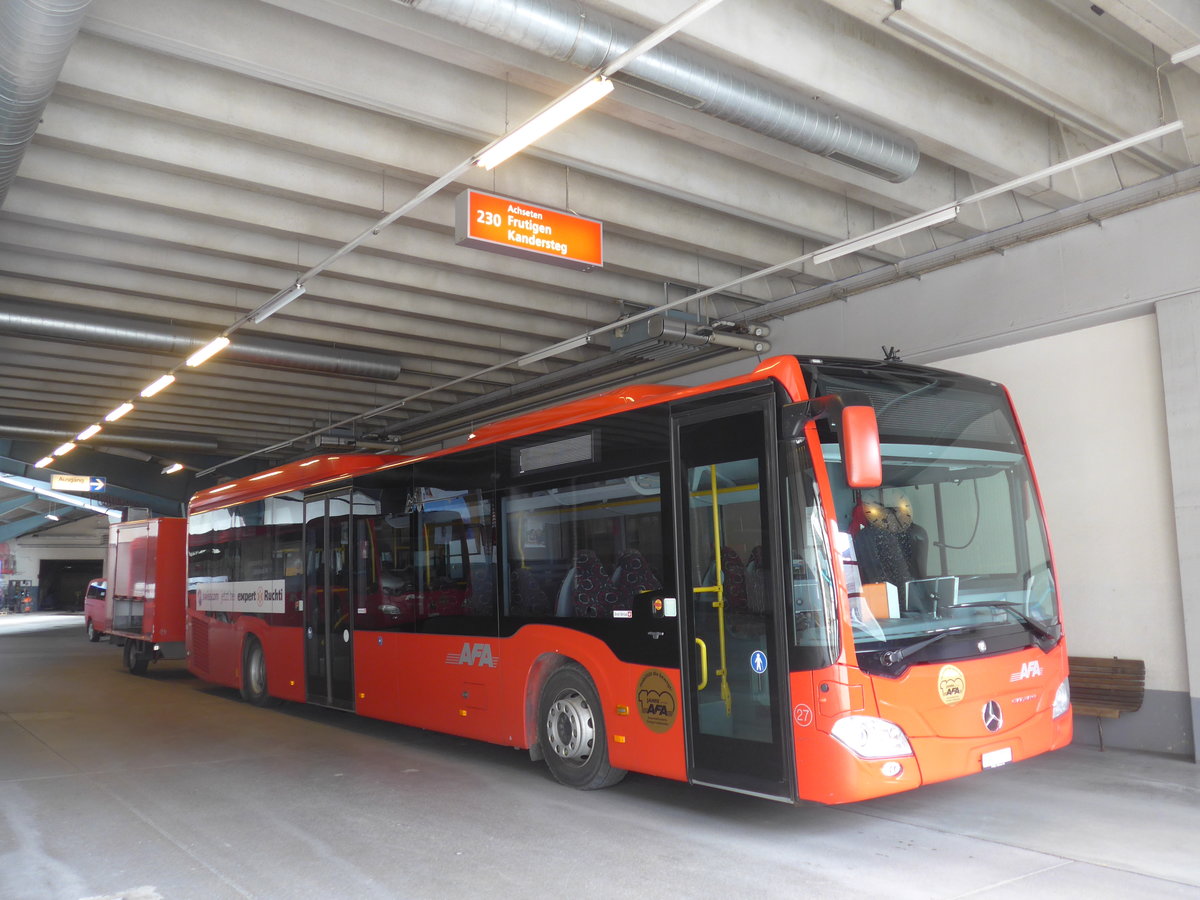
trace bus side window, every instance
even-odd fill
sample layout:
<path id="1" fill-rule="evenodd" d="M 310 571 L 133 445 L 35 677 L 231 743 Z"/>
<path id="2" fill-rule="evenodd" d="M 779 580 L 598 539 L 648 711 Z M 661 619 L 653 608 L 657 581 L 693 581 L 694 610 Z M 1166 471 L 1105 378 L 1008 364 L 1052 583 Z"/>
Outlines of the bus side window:
<path id="1" fill-rule="evenodd" d="M 663 558 L 661 500 L 657 473 L 585 481 L 574 480 L 562 485 L 514 491 L 506 501 L 508 615 L 523 618 L 625 618 L 639 593 L 662 589 Z"/>
<path id="2" fill-rule="evenodd" d="M 417 554 L 421 617 L 425 619 L 442 616 L 486 616 L 494 619 L 496 608 L 495 579 L 495 543 L 492 525 L 492 501 L 478 491 L 450 491 L 427 489 L 417 516 L 421 552 Z"/>

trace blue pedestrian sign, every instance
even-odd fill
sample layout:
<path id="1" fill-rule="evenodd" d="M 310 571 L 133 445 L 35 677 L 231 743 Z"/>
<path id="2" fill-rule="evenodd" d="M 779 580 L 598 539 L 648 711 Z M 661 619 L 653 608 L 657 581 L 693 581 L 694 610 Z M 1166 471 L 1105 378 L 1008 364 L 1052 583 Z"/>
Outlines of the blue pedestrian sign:
<path id="1" fill-rule="evenodd" d="M 764 674 L 768 666 L 768 661 L 766 653 L 762 650 L 755 650 L 752 654 L 750 658 L 751 667 L 754 672 L 759 675 Z"/>

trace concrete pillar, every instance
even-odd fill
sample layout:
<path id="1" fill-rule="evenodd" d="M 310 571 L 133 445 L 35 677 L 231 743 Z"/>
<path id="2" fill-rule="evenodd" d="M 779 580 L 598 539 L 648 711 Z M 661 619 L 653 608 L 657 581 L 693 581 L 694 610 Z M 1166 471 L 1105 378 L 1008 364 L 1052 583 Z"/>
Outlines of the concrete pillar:
<path id="1" fill-rule="evenodd" d="M 1155 307 L 1159 331 L 1166 415 L 1183 605 L 1183 623 L 1186 646 L 1192 730 L 1194 737 L 1200 732 L 1200 464 L 1200 364 L 1200 292 L 1158 302 Z M 1194 758 L 1200 763 L 1200 741 L 1193 740 Z"/>

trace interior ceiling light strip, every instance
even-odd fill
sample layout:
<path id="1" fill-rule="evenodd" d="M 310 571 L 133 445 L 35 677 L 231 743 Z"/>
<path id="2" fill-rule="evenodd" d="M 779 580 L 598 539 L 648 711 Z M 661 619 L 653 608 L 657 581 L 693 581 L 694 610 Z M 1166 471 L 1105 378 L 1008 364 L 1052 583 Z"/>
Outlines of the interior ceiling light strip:
<path id="1" fill-rule="evenodd" d="M 151 398 L 167 387 L 174 383 L 176 379 L 174 375 L 169 373 L 162 376 L 154 382 L 149 385 L 140 392 L 141 398 Z"/>
<path id="2" fill-rule="evenodd" d="M 186 365 L 190 367 L 196 367 L 202 364 L 229 346 L 230 340 L 227 336 L 221 335 L 187 358 Z"/>
<path id="3" fill-rule="evenodd" d="M 261 306 L 252 314 L 251 319 L 255 324 L 259 324 L 291 302 L 305 293 L 308 288 L 298 280 L 292 287 L 280 292 L 265 304 Z"/>
<path id="4" fill-rule="evenodd" d="M 1200 44 L 1187 49 L 1177 52 L 1170 57 L 1170 62 L 1176 65 L 1199 56 L 1200 56 Z"/>
<path id="5" fill-rule="evenodd" d="M 601 76 L 586 82 L 564 95 L 482 152 L 476 157 L 476 165 L 490 170 L 546 135 L 606 96 L 614 89 L 612 81 Z"/>
<path id="6" fill-rule="evenodd" d="M 949 207 L 913 217 L 883 228 L 878 229 L 860 237 L 839 242 L 813 254 L 810 260 L 815 264 L 821 264 L 908 234 L 952 220 L 958 217 L 960 206 Z"/>
<path id="7" fill-rule="evenodd" d="M 134 409 L 134 405 L 128 401 L 120 405 L 107 414 L 103 419 L 107 422 L 114 422 L 121 418 Z"/>

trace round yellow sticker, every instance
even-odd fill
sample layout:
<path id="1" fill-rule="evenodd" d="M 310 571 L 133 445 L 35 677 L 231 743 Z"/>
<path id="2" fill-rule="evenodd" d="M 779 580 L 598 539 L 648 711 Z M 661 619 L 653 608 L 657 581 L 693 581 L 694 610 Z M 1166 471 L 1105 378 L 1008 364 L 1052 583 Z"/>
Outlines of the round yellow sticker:
<path id="1" fill-rule="evenodd" d="M 937 688 L 940 699 L 945 705 L 954 705 L 958 703 L 964 698 L 966 684 L 964 675 L 961 670 L 952 665 L 944 665 L 939 672 L 937 682 Z"/>
<path id="2" fill-rule="evenodd" d="M 652 732 L 663 733 L 670 729 L 676 717 L 677 709 L 677 699 L 672 685 L 665 675 L 657 670 L 646 670 L 639 680 L 637 688 L 637 705 L 641 719 Z"/>

